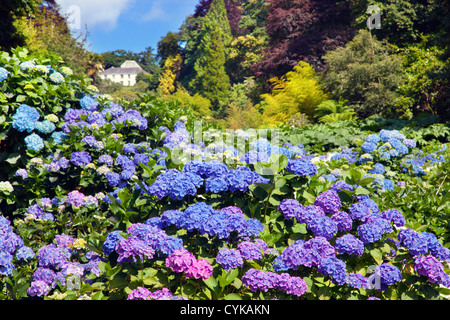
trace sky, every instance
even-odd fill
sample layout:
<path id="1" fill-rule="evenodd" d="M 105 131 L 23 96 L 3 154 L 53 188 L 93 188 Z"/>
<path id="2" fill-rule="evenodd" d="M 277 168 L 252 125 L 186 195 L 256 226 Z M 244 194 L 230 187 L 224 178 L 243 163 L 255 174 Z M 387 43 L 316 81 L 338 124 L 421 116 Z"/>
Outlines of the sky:
<path id="1" fill-rule="evenodd" d="M 62 14 L 68 16 L 69 25 L 74 35 L 78 32 L 87 33 L 87 49 L 92 52 L 101 53 L 119 49 L 130 50 L 134 52 L 139 52 L 150 46 L 156 51 L 158 41 L 169 32 L 177 32 L 182 23 L 188 15 L 193 14 L 198 0 L 55 0 L 59 5 Z"/>

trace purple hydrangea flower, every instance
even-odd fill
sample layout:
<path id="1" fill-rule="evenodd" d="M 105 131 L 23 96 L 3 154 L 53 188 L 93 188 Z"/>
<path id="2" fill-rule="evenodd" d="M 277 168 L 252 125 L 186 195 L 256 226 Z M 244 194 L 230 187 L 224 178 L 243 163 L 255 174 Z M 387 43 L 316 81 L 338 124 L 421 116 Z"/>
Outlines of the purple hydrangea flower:
<path id="1" fill-rule="evenodd" d="M 242 282 L 245 286 L 249 287 L 251 292 L 262 291 L 267 292 L 268 290 L 274 286 L 273 282 L 270 276 L 266 272 L 256 269 L 252 268 L 247 271 L 242 277 Z"/>
<path id="2" fill-rule="evenodd" d="M 75 190 L 68 193 L 68 194 L 65 200 L 65 201 L 68 205 L 72 205 L 77 208 L 79 208 L 85 204 L 85 199 L 84 201 L 85 195 L 77 190 Z"/>
<path id="3" fill-rule="evenodd" d="M 116 247 L 116 251 L 119 255 L 117 261 L 120 263 L 126 262 L 130 262 L 135 263 L 138 257 L 142 261 L 147 258 L 148 259 L 152 259 L 155 252 L 155 250 L 144 241 L 137 238 L 138 237 L 130 236 L 129 238 L 120 240 Z"/>
<path id="4" fill-rule="evenodd" d="M 49 268 L 50 267 L 54 267 L 58 268 L 62 267 L 67 260 L 70 256 L 70 253 L 67 248 L 57 248 L 54 244 L 50 244 L 39 249 L 37 255 L 36 254 L 40 266 Z"/>
<path id="5" fill-rule="evenodd" d="M 185 249 L 180 249 L 175 251 L 170 255 L 166 258 L 165 263 L 166 261 L 166 266 L 172 269 L 173 271 L 178 272 L 184 272 L 188 271 L 191 266 L 196 262 L 196 260 L 192 253 L 191 253 Z"/>
<path id="6" fill-rule="evenodd" d="M 284 215 L 285 219 L 290 220 L 295 218 L 298 216 L 299 212 L 303 207 L 297 200 L 293 199 L 283 199 L 279 205 L 278 206 L 278 210 Z"/>
<path id="7" fill-rule="evenodd" d="M 213 270 L 211 264 L 207 261 L 204 259 L 199 259 L 193 262 L 193 264 L 189 266 L 188 270 L 185 272 L 185 276 L 189 278 L 193 278 L 197 279 L 201 278 L 204 280 L 208 279 L 212 274 Z"/>
<path id="8" fill-rule="evenodd" d="M 336 191 L 332 190 L 328 190 L 318 195 L 314 203 L 314 205 L 321 207 L 324 211 L 326 213 L 337 213 L 341 207 L 342 204 L 338 195 Z"/>
<path id="9" fill-rule="evenodd" d="M 331 218 L 337 225 L 339 231 L 348 231 L 352 230 L 352 226 L 353 222 L 349 215 L 345 212 L 343 211 L 339 211 L 331 216 Z"/>
<path id="10" fill-rule="evenodd" d="M 256 244 L 252 242 L 248 241 L 243 241 L 238 244 L 238 249 L 243 259 L 248 260 L 260 260 L 262 257 L 262 253 L 260 247 Z"/>
<path id="11" fill-rule="evenodd" d="M 216 262 L 222 266 L 225 270 L 229 270 L 233 268 L 242 267 L 243 263 L 242 257 L 238 249 L 232 249 L 224 248 L 220 250 L 219 251 L 216 257 Z"/>
<path id="12" fill-rule="evenodd" d="M 77 166 L 87 165 L 87 164 L 91 162 L 91 157 L 89 153 L 85 151 L 81 151 L 79 152 L 73 152 L 71 156 L 71 163 Z"/>
<path id="13" fill-rule="evenodd" d="M 380 213 L 380 216 L 384 219 L 390 222 L 393 222 L 395 226 L 399 227 L 403 227 L 406 223 L 406 221 L 403 215 L 399 210 L 395 209 L 389 209 Z"/>
<path id="14" fill-rule="evenodd" d="M 443 284 L 449 281 L 450 276 L 445 273 L 442 263 L 438 261 L 435 257 L 431 256 L 416 256 L 414 259 L 414 268 L 419 275 L 426 276 L 431 283 Z"/>
<path id="15" fill-rule="evenodd" d="M 27 290 L 28 295 L 32 297 L 36 296 L 40 297 L 48 295 L 48 294 L 50 290 L 50 286 L 46 283 L 43 281 L 37 280 L 39 281 L 33 281 L 30 286 Z"/>
<path id="16" fill-rule="evenodd" d="M 135 289 L 132 290 L 129 294 L 127 298 L 129 300 L 150 300 L 152 295 L 151 291 L 146 288 L 140 286 Z"/>

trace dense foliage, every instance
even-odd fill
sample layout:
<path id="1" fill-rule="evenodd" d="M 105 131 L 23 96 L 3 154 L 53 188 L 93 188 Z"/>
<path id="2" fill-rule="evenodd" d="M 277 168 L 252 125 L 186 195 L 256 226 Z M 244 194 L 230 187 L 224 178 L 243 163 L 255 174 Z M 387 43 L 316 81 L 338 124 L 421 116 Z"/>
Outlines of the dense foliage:
<path id="1" fill-rule="evenodd" d="M 448 142 L 450 128 L 427 118 L 408 121 L 370 118 L 362 121 L 349 121 L 274 130 L 220 130 L 207 123 L 198 122 L 191 109 L 144 95 L 133 101 L 117 103 L 74 76 L 66 66 L 44 56 L 29 56 L 26 50 L 17 48 L 12 55 L 2 53 L 0 75 L 4 108 L 9 107 L 1 125 L 8 148 L 3 150 L 2 167 L 5 171 L 0 184 L 1 211 L 0 226 L 0 292 L 2 299 L 51 299 L 56 300 L 99 299 L 346 299 L 446 299 L 450 292 L 448 213 Z M 33 85 L 21 92 L 24 81 Z"/>

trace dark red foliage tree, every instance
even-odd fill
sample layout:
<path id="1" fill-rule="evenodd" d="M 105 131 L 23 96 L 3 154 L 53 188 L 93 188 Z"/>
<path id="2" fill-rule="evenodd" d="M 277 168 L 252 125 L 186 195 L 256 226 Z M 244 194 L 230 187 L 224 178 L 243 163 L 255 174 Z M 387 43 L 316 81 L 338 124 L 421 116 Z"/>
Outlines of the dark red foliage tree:
<path id="1" fill-rule="evenodd" d="M 309 63 L 318 71 L 322 70 L 324 66 L 323 56 L 326 52 L 344 44 L 354 37 L 354 29 L 351 25 L 352 20 L 351 11 L 345 2 L 328 0 L 267 0 L 270 4 L 270 12 L 267 22 L 267 32 L 270 38 L 270 42 L 263 60 L 251 67 L 256 77 L 266 79 L 276 76 L 281 76 L 292 69 L 301 60 Z"/>

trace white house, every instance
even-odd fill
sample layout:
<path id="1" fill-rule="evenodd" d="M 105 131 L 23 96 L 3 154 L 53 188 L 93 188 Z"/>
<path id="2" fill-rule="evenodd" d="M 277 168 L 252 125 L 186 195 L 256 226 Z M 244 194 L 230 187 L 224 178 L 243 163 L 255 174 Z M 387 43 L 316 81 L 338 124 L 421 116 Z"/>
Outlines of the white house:
<path id="1" fill-rule="evenodd" d="M 101 79 L 108 79 L 114 82 L 119 83 L 125 86 L 134 86 L 136 83 L 136 78 L 137 74 L 142 72 L 144 73 L 148 73 L 139 66 L 138 63 L 132 60 L 126 60 L 119 68 L 115 67 L 111 67 L 100 74 Z"/>

